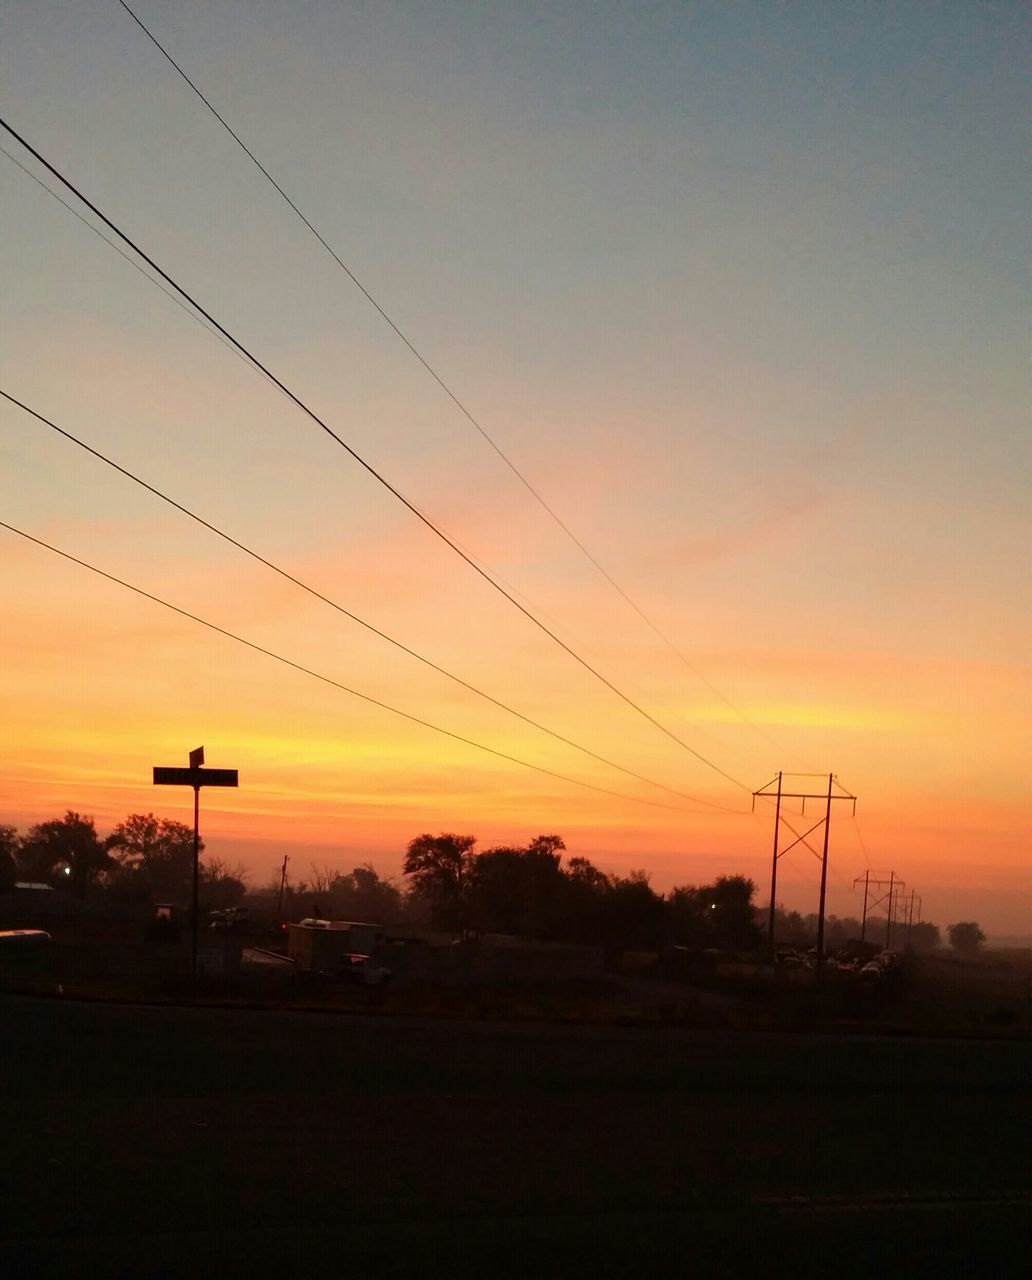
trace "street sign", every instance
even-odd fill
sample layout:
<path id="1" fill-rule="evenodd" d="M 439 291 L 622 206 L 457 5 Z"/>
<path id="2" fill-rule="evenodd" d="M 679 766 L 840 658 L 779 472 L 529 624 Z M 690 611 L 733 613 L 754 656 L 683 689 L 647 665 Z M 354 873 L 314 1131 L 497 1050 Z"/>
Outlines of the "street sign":
<path id="1" fill-rule="evenodd" d="M 199 856 L 200 847 L 199 824 L 199 800 L 200 790 L 202 786 L 238 787 L 238 771 L 234 769 L 210 769 L 201 767 L 204 761 L 204 746 L 189 751 L 189 768 L 153 766 L 153 784 L 158 785 L 180 785 L 193 787 L 194 793 L 194 814 L 192 888 L 192 974 L 195 981 L 198 974 Z"/>
<path id="2" fill-rule="evenodd" d="M 154 766 L 153 771 L 153 784 L 158 785 L 185 785 L 197 788 L 203 786 L 238 787 L 238 771 L 230 769 L 167 767 Z"/>

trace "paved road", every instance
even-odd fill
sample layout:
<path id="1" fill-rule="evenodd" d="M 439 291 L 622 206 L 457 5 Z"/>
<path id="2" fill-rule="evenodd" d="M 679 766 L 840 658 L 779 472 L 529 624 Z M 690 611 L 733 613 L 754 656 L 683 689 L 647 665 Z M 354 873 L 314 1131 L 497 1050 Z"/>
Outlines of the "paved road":
<path id="1" fill-rule="evenodd" d="M 769 1275 L 1028 1275 L 1032 1232 L 1032 1045 L 449 1023 L 282 1013 L 104 1006 L 0 997 L 0 1254 L 26 1275 L 291 1275 L 314 1268 L 335 1275 L 543 1276 L 724 1275 L 743 1268 Z"/>

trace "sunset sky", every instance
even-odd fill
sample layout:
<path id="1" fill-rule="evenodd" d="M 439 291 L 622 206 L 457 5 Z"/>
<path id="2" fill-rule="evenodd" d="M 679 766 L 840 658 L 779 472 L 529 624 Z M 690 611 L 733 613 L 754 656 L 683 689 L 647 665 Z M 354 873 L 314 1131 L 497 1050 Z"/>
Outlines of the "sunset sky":
<path id="1" fill-rule="evenodd" d="M 203 794 L 203 833 L 213 854 L 245 863 L 258 886 L 288 852 L 293 873 L 366 861 L 397 876 L 406 842 L 424 830 L 474 832 L 484 846 L 554 832 L 609 871 L 646 867 L 657 888 L 745 871 L 767 901 L 772 812 L 749 797 L 780 770 L 834 773 L 859 797 L 856 824 L 840 804 L 832 828 L 828 910 L 859 913 L 854 876 L 892 868 L 922 895 L 926 920 L 978 919 L 991 935 L 1032 934 L 1032 824 L 1029 817 L 1032 434 L 1029 421 L 1030 10 L 1023 4 L 245 3 L 138 0 L 141 16 L 538 492 L 688 660 L 660 641 L 548 516 L 285 205 L 115 0 L 0 0 L 0 112 L 392 483 L 584 658 L 737 784 L 683 750 L 585 671 L 439 541 L 279 392 L 0 154 L 0 387 L 383 631 L 562 735 L 698 801 L 684 800 L 597 763 L 461 689 L 242 555 L 5 401 L 0 404 L 0 519 L 355 690 L 500 751 L 626 797 L 603 795 L 467 747 L 281 666 L 0 530 L 1 820 L 23 827 L 75 808 L 108 830 L 131 811 L 189 818 L 190 792 L 152 788 L 149 771 L 204 743 L 209 765 L 240 769 L 240 789 Z M 819 862 L 796 849 L 781 862 L 779 899 L 815 911 Z M 57 184 L 6 134 L 0 145 L 33 174 Z"/>

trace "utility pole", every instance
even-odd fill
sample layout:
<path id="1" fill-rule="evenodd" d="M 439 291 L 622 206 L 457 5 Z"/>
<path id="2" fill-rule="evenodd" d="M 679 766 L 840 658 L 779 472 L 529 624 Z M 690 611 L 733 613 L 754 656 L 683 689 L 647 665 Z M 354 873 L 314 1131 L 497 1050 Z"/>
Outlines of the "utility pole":
<path id="1" fill-rule="evenodd" d="M 833 794 L 834 775 L 829 773 L 828 778 L 827 804 L 824 828 L 818 921 L 817 950 L 817 969 L 819 975 L 822 970 L 824 953 L 824 932 L 827 872 L 831 809 Z"/>
<path id="2" fill-rule="evenodd" d="M 916 923 L 920 924 L 921 920 L 922 900 L 921 895 L 912 895 L 910 919 L 908 926 L 908 948 L 912 950 L 912 945 L 911 941 L 912 933 L 915 922 L 914 918 L 915 910 L 917 917 Z"/>
<path id="3" fill-rule="evenodd" d="M 798 844 L 802 844 L 820 861 L 822 866 L 818 920 L 817 969 L 819 976 L 823 969 L 823 947 L 827 873 L 832 805 L 834 801 L 842 800 L 851 802 L 855 814 L 857 797 L 843 788 L 834 774 L 787 774 L 781 770 L 771 782 L 753 792 L 753 812 L 757 797 L 776 799 L 772 865 L 772 882 L 768 932 L 768 943 L 773 960 L 774 948 L 774 920 L 777 861 Z M 800 798 L 804 814 L 806 799 L 820 799 L 826 801 L 824 816 L 801 835 L 788 823 L 782 811 L 782 800 Z M 786 779 L 828 777 L 826 790 L 811 792 L 805 790 L 806 782 L 799 784 L 800 790 L 785 790 L 782 782 Z M 797 837 L 793 842 L 783 848 L 779 848 L 779 834 L 782 823 Z M 820 854 L 806 838 L 823 826 L 823 850 Z"/>
<path id="4" fill-rule="evenodd" d="M 864 898 L 861 931 L 861 943 L 865 942 L 868 899 L 870 880 L 870 872 L 868 869 L 863 877 L 864 883 Z M 859 881 L 859 876 L 854 881 L 854 888 Z"/>
<path id="5" fill-rule="evenodd" d="M 191 918 L 192 922 L 191 945 L 191 974 L 193 981 L 197 979 L 199 912 L 199 807 L 200 785 L 194 783 L 193 790 L 194 827 L 193 836 L 192 882 L 192 901 Z M 192 752 L 190 756 L 191 768 L 198 767 L 194 763 L 196 753 Z M 200 758 L 203 762 L 203 748 L 198 748 L 201 754 Z"/>
<path id="6" fill-rule="evenodd" d="M 772 964 L 775 956 L 774 937 L 776 902 L 776 895 L 778 851 L 783 772 L 779 771 L 777 778 L 777 788 L 776 799 L 770 898 L 768 929 L 768 947 Z"/>
<path id="7" fill-rule="evenodd" d="M 895 904 L 905 885 L 904 881 L 898 878 L 892 870 L 888 879 L 881 878 L 867 869 L 862 877 L 857 877 L 854 881 L 854 886 L 863 882 L 865 888 L 864 899 L 864 911 L 861 934 L 861 941 L 866 941 L 866 921 L 870 912 L 883 903 L 887 903 L 886 950 L 891 939 L 891 928 Z M 888 892 L 877 898 L 870 896 L 870 889 L 887 888 Z"/>
<path id="8" fill-rule="evenodd" d="M 277 923 L 282 925 L 283 919 L 283 901 L 285 888 L 287 869 L 288 855 L 284 854 L 279 892 L 277 918 Z"/>
<path id="9" fill-rule="evenodd" d="M 913 887 L 910 891 L 909 898 L 905 909 L 906 933 L 906 949 L 908 953 L 912 950 L 912 934 L 913 924 L 914 904 L 916 893 Z"/>

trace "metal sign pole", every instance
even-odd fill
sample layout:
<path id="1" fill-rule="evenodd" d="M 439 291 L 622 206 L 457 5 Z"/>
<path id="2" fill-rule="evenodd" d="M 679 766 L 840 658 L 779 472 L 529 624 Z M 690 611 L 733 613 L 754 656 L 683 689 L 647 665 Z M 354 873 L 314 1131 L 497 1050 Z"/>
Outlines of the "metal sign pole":
<path id="1" fill-rule="evenodd" d="M 195 785 L 193 789 L 194 793 L 194 829 L 192 871 L 192 940 L 191 973 L 192 979 L 196 981 L 197 973 L 199 914 L 199 805 L 200 785 Z"/>
<path id="2" fill-rule="evenodd" d="M 204 746 L 189 752 L 189 768 L 154 766 L 153 771 L 153 784 L 158 785 L 186 785 L 192 787 L 194 792 L 194 829 L 192 871 L 191 977 L 196 982 L 198 961 L 199 903 L 199 795 L 202 786 L 238 787 L 238 770 L 204 769 Z"/>

